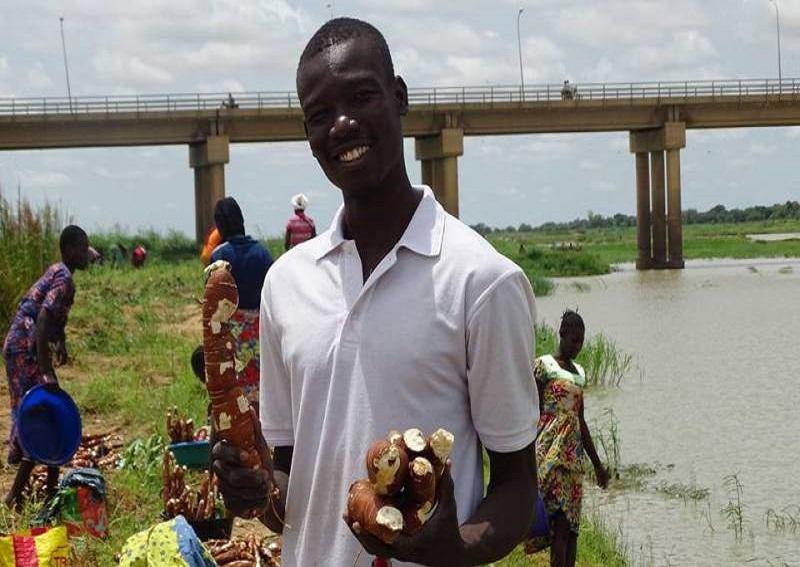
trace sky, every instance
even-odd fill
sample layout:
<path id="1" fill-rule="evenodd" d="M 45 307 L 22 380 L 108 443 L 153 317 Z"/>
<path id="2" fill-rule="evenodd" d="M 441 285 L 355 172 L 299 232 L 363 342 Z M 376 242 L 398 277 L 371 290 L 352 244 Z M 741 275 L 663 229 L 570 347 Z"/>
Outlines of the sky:
<path id="1" fill-rule="evenodd" d="M 769 0 L 363 0 L 324 2 L 276 0 L 3 0 L 0 15 L 0 97 L 65 96 L 66 82 L 58 18 L 63 16 L 72 95 L 266 91 L 293 90 L 297 60 L 306 41 L 330 15 L 359 17 L 373 23 L 386 35 L 397 70 L 410 87 L 519 85 L 519 56 L 516 27 L 518 8 L 525 8 L 519 20 L 525 84 L 678 80 L 777 78 L 776 12 Z M 634 213 L 634 159 L 628 152 L 627 133 L 538 135 L 467 138 L 459 166 L 461 219 L 500 227 L 568 220 L 592 213 Z M 151 228 L 195 234 L 193 177 L 186 146 L 0 152 L 0 185 L 7 196 L 22 195 L 35 203 L 55 202 L 77 222 L 90 230 Z M 800 199 L 800 128 L 687 131 L 687 148 L 682 152 L 683 208 L 707 209 L 719 203 L 732 207 Z M 249 232 L 263 236 L 280 235 L 290 211 L 289 198 L 301 190 L 310 197 L 309 212 L 325 227 L 341 202 L 341 193 L 326 180 L 305 143 L 233 144 L 226 172 L 227 193 L 240 201 Z M 783 78 L 800 77 L 800 0 L 779 0 Z M 406 140 L 406 160 L 412 182 L 420 182 L 420 166 L 414 161 L 413 140 Z"/>

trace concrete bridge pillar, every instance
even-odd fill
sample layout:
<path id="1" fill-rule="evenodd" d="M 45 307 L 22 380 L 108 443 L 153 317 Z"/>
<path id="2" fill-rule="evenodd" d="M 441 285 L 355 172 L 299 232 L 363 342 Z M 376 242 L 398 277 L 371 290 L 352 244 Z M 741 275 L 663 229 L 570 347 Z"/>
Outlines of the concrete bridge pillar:
<path id="1" fill-rule="evenodd" d="M 194 168 L 195 184 L 195 206 L 196 240 L 201 246 L 207 232 L 214 224 L 213 213 L 216 202 L 225 196 L 225 187 L 224 166 L 229 160 L 229 137 L 224 135 L 216 135 L 207 137 L 206 141 L 189 144 L 189 158 L 190 166 Z"/>
<path id="2" fill-rule="evenodd" d="M 634 131 L 630 132 L 630 151 L 636 155 L 637 223 L 637 244 L 638 248 L 637 269 L 683 268 L 680 163 L 680 149 L 685 147 L 685 124 L 681 122 L 667 122 L 662 128 Z"/>
<path id="3" fill-rule="evenodd" d="M 459 210 L 458 179 L 457 161 L 459 156 L 463 154 L 463 130 L 459 128 L 444 128 L 438 136 L 415 138 L 415 151 L 416 159 L 421 161 L 422 173 L 422 182 L 432 188 L 437 199 L 448 212 L 458 218 Z"/>

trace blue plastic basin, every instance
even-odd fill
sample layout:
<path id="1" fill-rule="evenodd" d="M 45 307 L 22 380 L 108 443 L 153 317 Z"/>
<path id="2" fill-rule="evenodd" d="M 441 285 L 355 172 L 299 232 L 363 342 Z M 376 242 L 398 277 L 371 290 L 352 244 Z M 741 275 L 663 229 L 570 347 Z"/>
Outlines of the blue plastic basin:
<path id="1" fill-rule="evenodd" d="M 17 424 L 19 441 L 24 451 L 32 460 L 46 465 L 59 466 L 69 461 L 74 455 L 80 445 L 82 427 L 80 413 L 77 406 L 69 395 L 61 389 L 51 390 L 40 385 L 33 388 L 24 396 L 17 414 Z"/>

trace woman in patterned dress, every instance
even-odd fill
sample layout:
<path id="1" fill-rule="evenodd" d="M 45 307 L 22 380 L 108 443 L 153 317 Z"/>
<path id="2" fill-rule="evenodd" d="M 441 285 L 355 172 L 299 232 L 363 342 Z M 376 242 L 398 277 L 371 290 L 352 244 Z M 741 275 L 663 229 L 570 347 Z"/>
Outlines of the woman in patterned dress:
<path id="1" fill-rule="evenodd" d="M 224 260 L 230 263 L 239 294 L 239 305 L 231 320 L 237 359 L 238 383 L 258 414 L 260 370 L 259 335 L 259 311 L 262 285 L 267 272 L 273 262 L 271 255 L 260 242 L 245 234 L 243 215 L 237 202 L 232 197 L 227 197 L 217 202 L 214 213 L 215 224 L 224 241 L 211 253 L 211 261 Z"/>
<path id="2" fill-rule="evenodd" d="M 24 454 L 18 440 L 16 421 L 18 408 L 25 394 L 36 385 L 58 386 L 50 350 L 53 344 L 57 363 L 62 364 L 67 362 L 67 352 L 65 340 L 65 329 L 68 314 L 73 302 L 75 291 L 72 275 L 76 269 L 85 269 L 89 262 L 89 244 L 87 234 L 79 227 L 72 225 L 65 228 L 60 235 L 60 248 L 62 261 L 51 266 L 29 290 L 20 302 L 4 341 L 3 352 L 8 382 L 12 422 L 9 438 L 8 463 L 20 465 L 13 485 L 5 501 L 7 506 L 22 506 L 22 490 L 27 483 L 35 463 Z M 48 467 L 47 491 L 50 496 L 54 492 L 59 471 L 57 467 Z"/>
<path id="3" fill-rule="evenodd" d="M 608 483 L 608 474 L 597 454 L 584 415 L 583 389 L 586 383 L 585 372 L 574 360 L 582 348 L 585 334 L 584 321 L 575 311 L 567 310 L 562 317 L 559 332 L 559 345 L 555 354 L 541 356 L 535 360 L 534 374 L 539 392 L 540 410 L 536 451 L 539 487 L 549 519 L 550 535 L 526 541 L 527 552 L 532 553 L 550 546 L 550 563 L 552 567 L 574 567 L 581 512 L 584 453 L 588 456 L 594 468 L 598 485 L 605 489 Z"/>

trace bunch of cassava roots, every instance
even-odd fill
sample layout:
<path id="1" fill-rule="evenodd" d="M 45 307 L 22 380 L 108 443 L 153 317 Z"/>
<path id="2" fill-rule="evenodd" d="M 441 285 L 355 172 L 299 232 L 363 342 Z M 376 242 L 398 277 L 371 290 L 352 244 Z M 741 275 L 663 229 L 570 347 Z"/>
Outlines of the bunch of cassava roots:
<path id="1" fill-rule="evenodd" d="M 438 487 L 444 473 L 446 462 L 452 450 L 455 436 L 443 429 L 439 429 L 426 438 L 420 429 L 412 428 L 402 433 L 393 430 L 388 436 L 373 443 L 366 456 L 366 466 L 368 477 L 354 482 L 350 487 L 347 504 L 347 514 L 351 523 L 358 522 L 365 531 L 390 544 L 401 534 L 412 535 L 418 532 L 433 513 L 437 503 Z"/>

